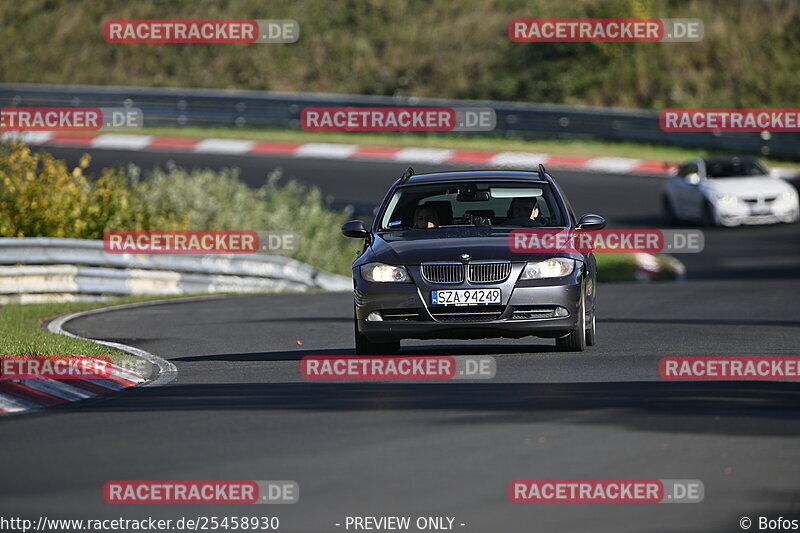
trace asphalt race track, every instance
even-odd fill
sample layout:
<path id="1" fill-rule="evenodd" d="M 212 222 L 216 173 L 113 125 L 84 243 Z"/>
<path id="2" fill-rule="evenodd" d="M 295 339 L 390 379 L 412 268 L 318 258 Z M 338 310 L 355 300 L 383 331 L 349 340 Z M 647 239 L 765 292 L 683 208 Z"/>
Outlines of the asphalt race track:
<path id="1" fill-rule="evenodd" d="M 800 516 L 800 445 L 800 391 L 794 382 L 666 382 L 659 379 L 658 360 L 666 355 L 797 355 L 800 342 L 800 225 L 707 231 L 705 252 L 682 257 L 689 270 L 689 281 L 657 284 L 607 284 L 599 286 L 598 345 L 581 354 L 555 353 L 552 341 L 534 339 L 467 342 L 408 341 L 403 354 L 493 355 L 498 363 L 495 380 L 428 383 L 311 383 L 300 376 L 299 359 L 306 355 L 353 355 L 350 293 L 263 295 L 175 302 L 110 312 L 70 321 L 66 328 L 75 334 L 129 344 L 171 360 L 178 368 L 178 379 L 162 387 L 132 389 L 113 397 L 1 420 L 2 477 L 0 515 L 71 518 L 278 515 L 284 532 L 340 532 L 346 515 L 454 516 L 457 530 L 475 532 L 734 532 L 743 518 Z M 170 159 L 187 166 L 240 166 L 248 183 L 256 184 L 272 167 L 321 187 L 340 204 L 368 205 L 377 201 L 399 170 L 396 164 L 255 157 L 234 157 L 93 151 L 95 166 L 132 159 L 144 167 Z M 102 501 L 102 484 L 111 479 L 214 479 L 295 480 L 300 484 L 300 502 L 285 506 L 111 506 Z M 526 478 L 700 479 L 705 484 L 705 500 L 698 504 L 511 504 L 506 493 L 510 480 Z M 577 212 L 594 211 L 609 217 L 611 227 L 658 227 L 659 179 L 556 171 Z M 53 149 L 58 157 L 77 157 L 78 149 Z M 442 167 L 414 165 L 420 171 Z"/>

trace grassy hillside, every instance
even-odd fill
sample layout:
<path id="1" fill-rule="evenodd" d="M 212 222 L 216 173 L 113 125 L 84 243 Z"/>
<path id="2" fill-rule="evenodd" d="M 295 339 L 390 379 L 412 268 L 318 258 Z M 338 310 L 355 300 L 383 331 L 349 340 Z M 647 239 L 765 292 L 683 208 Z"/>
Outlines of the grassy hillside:
<path id="1" fill-rule="evenodd" d="M 313 91 L 476 98 L 654 108 L 670 106 L 749 106 L 800 107 L 797 79 L 800 63 L 800 2 L 789 0 L 611 0 L 606 2 L 549 0 L 272 0 L 106 1 L 28 0 L 0 2 L 0 29 L 4 50 L 0 57 L 0 82 L 22 82 L 135 85 Z M 696 17 L 705 20 L 705 39 L 699 43 L 605 43 L 526 44 L 510 42 L 505 31 L 509 19 L 525 17 L 584 17 Z M 112 18 L 291 18 L 300 22 L 301 39 L 295 44 L 183 44 L 107 44 L 101 36 L 101 21 Z"/>

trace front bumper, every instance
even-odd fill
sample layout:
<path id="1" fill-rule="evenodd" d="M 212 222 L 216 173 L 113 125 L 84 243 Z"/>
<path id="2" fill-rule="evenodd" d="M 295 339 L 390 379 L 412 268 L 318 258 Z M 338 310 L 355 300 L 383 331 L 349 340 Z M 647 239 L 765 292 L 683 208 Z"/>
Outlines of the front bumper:
<path id="1" fill-rule="evenodd" d="M 409 271 L 415 283 L 373 283 L 362 280 L 356 271 L 355 311 L 359 331 L 372 341 L 392 341 L 409 338 L 420 339 L 469 339 L 536 336 L 554 338 L 567 334 L 577 328 L 582 288 L 582 274 L 579 266 L 571 275 L 554 279 L 516 282 L 520 269 L 515 268 L 508 280 L 502 284 L 446 286 L 424 282 L 410 266 Z M 492 306 L 430 306 L 430 290 L 452 289 L 473 289 L 478 287 L 501 289 L 501 304 Z"/>
<path id="2" fill-rule="evenodd" d="M 732 207 L 725 207 L 717 206 L 719 222 L 724 226 L 750 225 L 784 223 L 792 223 L 797 221 L 800 216 L 800 210 L 797 205 L 787 204 L 771 204 L 773 205 L 762 206 L 740 205 Z"/>

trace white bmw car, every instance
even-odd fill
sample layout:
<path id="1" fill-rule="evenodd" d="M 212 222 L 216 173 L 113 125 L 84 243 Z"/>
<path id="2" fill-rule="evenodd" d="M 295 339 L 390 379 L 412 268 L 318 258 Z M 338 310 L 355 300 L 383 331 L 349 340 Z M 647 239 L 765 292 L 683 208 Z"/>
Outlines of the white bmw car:
<path id="1" fill-rule="evenodd" d="M 675 223 L 680 221 L 697 222 L 710 226 L 738 226 L 744 224 L 795 223 L 800 215 L 800 205 L 796 188 L 782 179 L 771 175 L 769 170 L 753 157 L 713 157 L 693 159 L 679 166 L 675 175 L 671 177 L 663 188 L 662 199 L 663 212 L 667 223 Z"/>

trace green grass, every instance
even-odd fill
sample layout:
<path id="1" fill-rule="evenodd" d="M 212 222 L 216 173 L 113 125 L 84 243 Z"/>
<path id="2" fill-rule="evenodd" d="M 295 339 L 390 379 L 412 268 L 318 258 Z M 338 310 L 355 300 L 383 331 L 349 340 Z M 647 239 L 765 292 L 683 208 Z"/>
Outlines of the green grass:
<path id="1" fill-rule="evenodd" d="M 17 304 L 0 306 L 0 356 L 15 355 L 29 356 L 34 355 L 44 356 L 57 355 L 106 355 L 119 362 L 130 360 L 133 356 L 88 341 L 51 333 L 42 327 L 47 321 L 57 316 L 115 305 L 178 298 L 187 298 L 193 295 L 182 295 L 177 297 L 163 296 L 136 296 L 115 298 L 102 302 L 71 302 L 65 303 Z"/>
<path id="2" fill-rule="evenodd" d="M 0 57 L 0 81 L 13 82 L 220 88 L 440 97 L 579 104 L 655 109 L 670 107 L 800 107 L 797 77 L 800 66 L 800 3 L 792 0 L 753 1 L 707 0 L 459 0 L 345 0 L 324 3 L 319 0 L 174 0 L 104 0 L 92 1 L 29 0 L 0 2 L 4 49 Z M 300 40 L 292 44 L 111 44 L 102 39 L 102 21 L 112 19 L 208 18 L 296 19 L 300 25 Z M 509 20 L 526 17 L 557 18 L 587 17 L 698 18 L 704 21 L 704 39 L 694 43 L 514 43 L 506 33 Z"/>
<path id="3" fill-rule="evenodd" d="M 660 161 L 672 164 L 677 164 L 690 158 L 707 156 L 721 153 L 708 150 L 629 142 L 616 142 L 585 140 L 526 140 L 442 134 L 331 132 L 317 132 L 297 130 L 277 130 L 213 127 L 146 127 L 134 133 L 146 135 L 197 138 L 212 138 L 235 139 L 270 142 L 302 143 L 311 142 L 352 144 L 378 146 L 417 147 L 478 151 L 515 151 L 591 157 L 622 157 Z M 800 163 L 764 158 L 765 162 L 771 166 L 800 169 Z"/>

